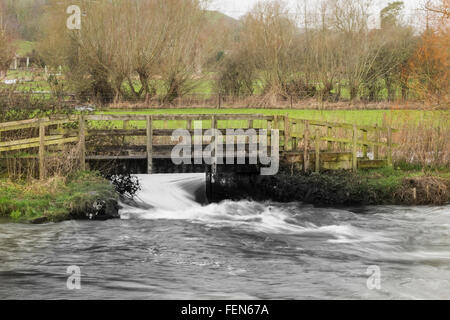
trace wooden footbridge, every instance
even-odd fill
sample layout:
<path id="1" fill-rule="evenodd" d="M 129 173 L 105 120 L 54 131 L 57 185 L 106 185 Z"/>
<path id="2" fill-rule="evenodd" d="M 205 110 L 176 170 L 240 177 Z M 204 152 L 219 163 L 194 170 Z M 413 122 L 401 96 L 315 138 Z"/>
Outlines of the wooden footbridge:
<path id="1" fill-rule="evenodd" d="M 226 129 L 268 129 L 269 135 L 272 129 L 279 129 L 279 157 L 281 161 L 304 170 L 345 169 L 374 168 L 392 165 L 392 134 L 394 130 L 388 127 L 367 126 L 345 123 L 337 123 L 294 118 L 285 115 L 271 116 L 252 114 L 218 114 L 214 115 L 198 114 L 177 115 L 103 114 L 80 114 L 0 123 L 0 160 L 5 163 L 9 159 L 25 158 L 34 159 L 38 165 L 40 178 L 46 177 L 48 159 L 69 156 L 62 151 L 72 146 L 81 169 L 86 169 L 86 164 L 92 161 L 137 160 L 146 161 L 147 172 L 152 174 L 154 159 L 170 159 L 172 150 L 177 141 L 172 141 L 173 129 L 186 129 L 194 137 L 194 129 L 201 121 L 204 146 L 219 138 L 205 135 L 207 129 L 215 128 L 223 135 L 222 139 L 228 139 Z M 246 150 L 249 150 L 249 138 L 245 140 Z M 215 159 L 224 155 L 215 154 Z M 269 136 L 267 146 L 272 143 Z"/>

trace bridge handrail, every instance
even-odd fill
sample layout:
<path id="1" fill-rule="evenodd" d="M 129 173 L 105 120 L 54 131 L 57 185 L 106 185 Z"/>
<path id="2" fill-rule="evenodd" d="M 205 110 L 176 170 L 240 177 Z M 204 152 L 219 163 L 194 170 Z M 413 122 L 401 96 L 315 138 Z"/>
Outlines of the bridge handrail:
<path id="1" fill-rule="evenodd" d="M 310 144 L 315 143 L 316 160 L 320 157 L 320 142 L 327 142 L 328 151 L 332 151 L 332 144 L 338 143 L 352 146 L 353 168 L 357 168 L 357 146 L 363 146 L 363 157 L 367 158 L 368 146 L 373 146 L 375 157 L 378 160 L 379 147 L 385 147 L 387 151 L 387 164 L 392 166 L 392 148 L 396 146 L 392 141 L 392 134 L 395 130 L 389 127 L 367 126 L 345 123 L 312 120 L 295 117 L 291 118 L 287 115 L 278 115 L 270 116 L 262 114 L 172 114 L 168 115 L 122 114 L 79 114 L 77 115 L 64 115 L 0 123 L 0 152 L 3 152 L 33 148 L 39 148 L 39 158 L 41 166 L 43 166 L 46 146 L 78 142 L 80 146 L 80 161 L 84 164 L 85 156 L 85 145 L 86 137 L 91 136 L 85 121 L 123 121 L 123 129 L 109 129 L 112 135 L 118 135 L 129 136 L 133 134 L 146 137 L 150 170 L 153 145 L 153 137 L 171 135 L 167 125 L 169 121 L 187 121 L 187 129 L 192 130 L 192 121 L 211 121 L 212 128 L 219 128 L 218 121 L 237 120 L 248 121 L 246 128 L 255 128 L 254 121 L 267 121 L 267 128 L 280 129 L 280 136 L 283 140 L 285 152 L 295 152 L 299 146 L 303 145 L 302 150 L 305 156 L 304 163 L 309 163 Z M 2 141 L 2 133 L 28 128 L 39 128 L 39 137 Z M 46 131 L 47 126 L 60 125 L 78 122 L 78 128 L 65 130 Z M 339 128 L 352 130 L 351 138 L 340 138 L 332 136 L 332 129 Z M 143 121 L 147 122 L 146 129 L 128 128 L 129 121 Z M 152 124 L 156 121 L 164 121 L 164 129 L 158 129 Z M 109 135 L 105 130 L 93 130 L 91 135 Z M 310 127 L 326 127 L 328 132 L 324 135 L 321 129 L 314 130 Z M 368 137 L 368 133 L 375 134 L 375 141 L 371 141 Z M 386 142 L 381 140 L 381 133 L 386 135 Z M 296 130 L 299 124 L 303 125 L 303 130 Z M 302 139 L 302 145 L 297 139 Z M 316 169 L 320 165 L 316 164 Z"/>

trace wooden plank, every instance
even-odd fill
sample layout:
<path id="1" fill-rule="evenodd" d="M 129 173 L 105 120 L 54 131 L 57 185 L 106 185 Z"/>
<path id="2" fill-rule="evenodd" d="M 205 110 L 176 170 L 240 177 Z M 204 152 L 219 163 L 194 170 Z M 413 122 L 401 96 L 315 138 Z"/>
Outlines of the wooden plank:
<path id="1" fill-rule="evenodd" d="M 0 145 L 0 149 L 4 147 L 15 146 L 20 145 L 24 145 L 32 143 L 35 143 L 40 141 L 40 137 L 35 138 L 25 139 L 11 141 L 1 142 Z M 56 140 L 64 138 L 64 136 L 62 135 L 56 135 L 52 136 L 47 136 L 45 137 L 45 141 Z"/>
<path id="2" fill-rule="evenodd" d="M 33 148 L 37 148 L 41 145 L 39 141 L 31 143 L 18 145 L 0 148 L 0 152 L 11 151 L 23 150 Z M 46 138 L 45 145 L 46 146 L 52 145 L 56 145 L 74 142 L 78 142 L 79 141 L 79 137 L 70 137 L 72 138 L 68 138 L 60 139 L 50 140 Z"/>
<path id="3" fill-rule="evenodd" d="M 387 161 L 385 160 L 372 160 L 358 159 L 358 168 L 361 169 L 372 169 L 385 167 L 387 165 Z"/>
<path id="4" fill-rule="evenodd" d="M 354 125 L 353 127 L 353 131 L 352 150 L 352 167 L 353 171 L 357 171 L 357 145 L 358 133 L 358 129 L 356 125 Z"/>
<path id="5" fill-rule="evenodd" d="M 147 116 L 146 119 L 147 123 L 146 127 L 147 127 L 147 169 L 148 174 L 152 174 L 153 168 L 153 117 L 151 116 Z"/>
<path id="6" fill-rule="evenodd" d="M 0 132 L 12 131 L 17 130 L 39 127 L 40 120 L 42 120 L 45 126 L 63 124 L 72 122 L 76 120 L 75 116 L 71 116 L 63 119 L 51 119 L 47 118 L 37 119 L 32 119 L 20 121 L 8 122 L 4 123 L 0 123 Z"/>
<path id="7" fill-rule="evenodd" d="M 42 121 L 39 125 L 39 174 L 40 180 L 44 180 L 46 175 L 45 162 L 45 125 Z"/>
<path id="8" fill-rule="evenodd" d="M 314 120 L 309 120 L 311 126 L 321 126 L 325 127 L 342 128 L 353 129 L 353 124 L 334 122 L 320 121 Z M 366 126 L 360 125 L 356 127 L 360 130 L 375 131 L 377 127 L 373 126 Z M 298 121 L 303 121 L 308 119 L 306 119 L 296 118 L 292 118 L 293 120 Z M 385 128 L 381 128 L 381 130 L 386 131 L 388 130 Z M 395 132 L 399 130 L 393 129 L 391 131 Z"/>
<path id="9" fill-rule="evenodd" d="M 85 128 L 85 116 L 80 114 L 79 119 L 79 134 L 80 164 L 80 169 L 83 171 L 87 170 L 86 169 L 86 138 L 85 133 L 86 135 Z"/>
<path id="10" fill-rule="evenodd" d="M 148 155 L 147 152 L 139 154 L 122 156 L 122 155 L 117 156 L 115 155 L 92 155 L 86 156 L 86 159 L 89 160 L 123 160 L 134 159 L 138 159 L 142 160 L 147 159 Z"/>
<path id="11" fill-rule="evenodd" d="M 351 144 L 353 143 L 353 139 L 338 138 L 326 137 L 321 137 L 321 140 L 324 141 L 329 141 L 342 143 L 347 144 Z M 362 145 L 367 144 L 365 145 L 382 146 L 387 146 L 387 144 L 385 143 L 369 141 L 365 141 L 359 140 L 357 141 L 357 145 Z M 397 144 L 392 144 L 393 147 L 398 146 Z"/>
<path id="12" fill-rule="evenodd" d="M 132 121 L 145 121 L 147 116 L 143 115 L 86 115 L 84 120 L 91 121 L 127 121 L 125 120 Z"/>
<path id="13" fill-rule="evenodd" d="M 130 130 L 120 129 L 114 129 L 110 130 L 106 129 L 104 130 L 90 130 L 88 136 L 140 136 L 146 136 L 146 129 L 134 129 Z"/>

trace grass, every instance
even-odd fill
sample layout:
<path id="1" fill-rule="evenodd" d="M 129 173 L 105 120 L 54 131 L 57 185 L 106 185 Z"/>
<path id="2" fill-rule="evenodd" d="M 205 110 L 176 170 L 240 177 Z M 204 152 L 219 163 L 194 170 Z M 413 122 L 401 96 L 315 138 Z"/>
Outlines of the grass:
<path id="1" fill-rule="evenodd" d="M 0 217 L 8 217 L 17 222 L 25 222 L 34 220 L 40 218 L 46 218 L 46 220 L 56 222 L 65 220 L 70 217 L 71 212 L 81 212 L 86 208 L 90 206 L 97 200 L 115 197 L 115 192 L 112 185 L 95 172 L 79 172 L 68 178 L 54 177 L 45 181 L 19 182 L 13 182 L 6 180 L 0 180 Z"/>
<path id="2" fill-rule="evenodd" d="M 419 122 L 428 120 L 432 120 L 437 122 L 450 116 L 450 111 L 432 111 L 410 110 L 296 110 L 274 109 L 252 109 L 248 108 L 238 109 L 224 109 L 192 108 L 190 109 L 153 109 L 136 111 L 124 110 L 98 112 L 102 114 L 148 114 L 152 115 L 187 114 L 253 114 L 276 115 L 284 115 L 288 114 L 290 118 L 298 118 L 312 120 L 353 123 L 360 125 L 382 126 L 384 117 L 390 120 L 394 128 L 406 122 Z M 144 122 L 130 122 L 130 125 L 138 128 L 144 127 Z M 180 124 L 174 122 L 169 124 L 169 129 L 175 128 Z M 157 128 L 162 124 L 156 123 Z"/>

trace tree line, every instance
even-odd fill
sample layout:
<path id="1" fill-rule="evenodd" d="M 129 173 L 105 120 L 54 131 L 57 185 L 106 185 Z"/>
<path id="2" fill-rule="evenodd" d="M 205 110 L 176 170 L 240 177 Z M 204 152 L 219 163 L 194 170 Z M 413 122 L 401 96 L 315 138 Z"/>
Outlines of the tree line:
<path id="1" fill-rule="evenodd" d="M 176 99 L 192 92 L 203 83 L 212 83 L 214 93 L 241 98 L 257 96 L 262 103 L 273 104 L 279 99 L 299 99 L 314 98 L 320 101 L 386 101 L 418 99 L 440 104 L 448 104 L 449 36 L 449 14 L 450 0 L 428 1 L 418 14 L 426 18 L 426 27 L 418 30 L 403 20 L 404 5 L 402 1 L 393 1 L 374 15 L 371 0 L 319 0 L 315 6 L 308 7 L 304 1 L 298 1 L 300 15 L 294 15 L 281 0 L 263 0 L 256 4 L 251 11 L 238 21 L 231 21 L 206 10 L 206 4 L 201 0 L 114 0 L 110 1 L 66 0 L 46 0 L 39 3 L 39 22 L 36 29 L 36 18 L 30 19 L 30 25 L 19 30 L 37 41 L 37 52 L 46 65 L 63 67 L 68 90 L 83 96 L 96 96 L 106 101 L 130 97 L 140 100 L 148 100 L 158 96 L 163 103 L 171 103 Z M 7 65 L 8 47 L 14 34 L 2 20 L 0 32 L 0 65 Z M 80 30 L 71 30 L 66 27 L 66 7 L 76 4 L 82 9 L 82 25 Z M 2 12 L 11 12 L 11 5 L 3 0 Z M 8 21 L 19 21 L 20 15 L 15 14 Z"/>

